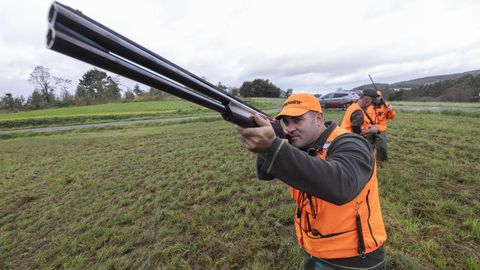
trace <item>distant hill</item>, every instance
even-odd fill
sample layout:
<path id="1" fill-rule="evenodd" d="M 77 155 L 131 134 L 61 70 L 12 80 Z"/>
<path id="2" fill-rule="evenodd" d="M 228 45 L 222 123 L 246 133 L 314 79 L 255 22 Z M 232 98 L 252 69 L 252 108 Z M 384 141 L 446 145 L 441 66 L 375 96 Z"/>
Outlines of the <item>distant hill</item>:
<path id="1" fill-rule="evenodd" d="M 390 88 L 414 88 L 412 87 L 427 85 L 436 83 L 441 81 L 448 80 L 452 80 L 457 79 L 466 75 L 471 75 L 475 76 L 480 75 L 480 70 L 476 70 L 472 71 L 469 71 L 461 73 L 450 74 L 444 75 L 432 76 L 421 78 L 390 84 Z"/>
<path id="2" fill-rule="evenodd" d="M 378 88 L 382 89 L 383 95 L 389 100 L 406 100 L 429 101 L 445 101 L 468 102 L 472 102 L 479 101 L 480 85 L 480 70 L 475 70 L 466 72 L 420 78 L 391 84 L 379 83 L 376 84 Z M 355 90 L 359 90 L 372 87 L 371 83 L 354 88 Z"/>
<path id="3" fill-rule="evenodd" d="M 382 83 L 376 83 L 377 87 L 385 90 L 389 89 L 412 88 L 436 83 L 441 81 L 448 80 L 453 80 L 461 77 L 467 75 L 471 75 L 475 76 L 480 75 L 480 70 L 469 71 L 460 73 L 432 76 L 419 78 L 406 81 L 403 81 L 390 84 Z M 366 84 L 354 88 L 355 90 L 359 90 L 367 88 L 372 88 L 372 84 Z"/>

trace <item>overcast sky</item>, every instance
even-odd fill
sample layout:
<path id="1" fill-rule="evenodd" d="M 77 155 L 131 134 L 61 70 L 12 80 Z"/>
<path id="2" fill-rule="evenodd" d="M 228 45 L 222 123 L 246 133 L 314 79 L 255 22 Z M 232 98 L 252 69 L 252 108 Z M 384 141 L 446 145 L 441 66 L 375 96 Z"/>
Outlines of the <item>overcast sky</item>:
<path id="1" fill-rule="evenodd" d="M 259 78 L 269 79 L 282 89 L 292 88 L 296 92 L 322 93 L 339 88 L 348 89 L 363 84 L 369 83 L 368 74 L 372 75 L 376 82 L 390 83 L 422 77 L 480 69 L 480 0 L 421 0 L 413 1 L 397 0 L 307 1 L 251 0 L 203 0 L 199 1 L 161 0 L 114 1 L 106 0 L 63 0 L 59 2 L 81 11 L 86 15 L 187 69 L 215 84 L 220 81 L 227 86 L 241 86 L 243 81 Z M 50 69 L 53 75 L 71 79 L 75 87 L 81 75 L 93 67 L 71 58 L 46 49 L 47 14 L 51 1 L 39 0 L 0 0 L 0 94 L 10 92 L 16 95 L 30 95 L 34 88 L 27 80 L 35 65 L 41 65 Z M 133 87 L 134 82 L 122 80 L 123 88 Z"/>

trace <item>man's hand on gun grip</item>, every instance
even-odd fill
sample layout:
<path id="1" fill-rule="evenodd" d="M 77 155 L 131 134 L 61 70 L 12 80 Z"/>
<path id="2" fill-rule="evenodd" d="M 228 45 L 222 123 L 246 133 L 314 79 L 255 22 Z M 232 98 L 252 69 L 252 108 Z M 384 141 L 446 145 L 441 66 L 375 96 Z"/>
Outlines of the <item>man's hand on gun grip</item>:
<path id="1" fill-rule="evenodd" d="M 377 126 L 375 125 L 372 125 L 368 130 L 370 135 L 371 134 L 377 134 L 378 132 L 379 131 Z"/>
<path id="2" fill-rule="evenodd" d="M 364 136 L 373 134 L 377 134 L 378 132 L 378 127 L 375 125 L 371 125 L 368 129 L 362 130 L 361 135 L 365 135 Z"/>
<path id="3" fill-rule="evenodd" d="M 268 151 L 271 147 L 273 142 L 276 137 L 275 133 L 272 126 L 268 120 L 257 114 L 253 116 L 255 121 L 259 127 L 251 128 L 244 128 L 236 125 L 236 129 L 239 134 L 244 146 L 249 150 L 253 152 L 258 153 Z"/>

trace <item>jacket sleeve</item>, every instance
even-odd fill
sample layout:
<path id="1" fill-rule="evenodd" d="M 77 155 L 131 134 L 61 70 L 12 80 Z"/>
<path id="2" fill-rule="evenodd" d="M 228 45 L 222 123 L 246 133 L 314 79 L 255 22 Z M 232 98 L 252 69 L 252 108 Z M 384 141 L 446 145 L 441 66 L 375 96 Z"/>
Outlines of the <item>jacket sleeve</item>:
<path id="1" fill-rule="evenodd" d="M 352 132 L 357 134 L 361 134 L 361 128 L 363 124 L 364 120 L 364 118 L 363 114 L 361 110 L 356 110 L 358 111 L 353 112 L 350 119 L 352 124 Z"/>
<path id="2" fill-rule="evenodd" d="M 368 142 L 359 136 L 351 134 L 339 136 L 329 147 L 326 161 L 317 157 L 309 156 L 306 152 L 302 151 L 283 140 L 277 138 L 274 142 L 272 148 L 267 152 L 259 154 L 257 158 L 257 173 L 259 178 L 267 180 L 275 178 L 279 179 L 288 185 L 314 196 L 334 204 L 339 205 L 349 202 L 359 194 L 370 178 L 373 171 L 374 161 L 369 149 Z"/>

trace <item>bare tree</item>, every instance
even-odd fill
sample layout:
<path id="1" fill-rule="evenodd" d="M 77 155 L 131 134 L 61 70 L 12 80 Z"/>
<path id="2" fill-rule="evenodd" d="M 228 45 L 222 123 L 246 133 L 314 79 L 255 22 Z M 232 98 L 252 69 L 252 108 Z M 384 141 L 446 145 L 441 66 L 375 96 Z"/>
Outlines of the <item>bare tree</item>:
<path id="1" fill-rule="evenodd" d="M 41 94 L 46 104 L 52 104 L 55 100 L 55 90 L 59 89 L 63 92 L 67 91 L 71 83 L 71 80 L 58 77 L 51 75 L 49 69 L 40 65 L 37 65 L 32 72 L 28 81 L 32 83 L 37 91 Z"/>
<path id="2" fill-rule="evenodd" d="M 39 91 L 43 97 L 46 103 L 51 103 L 54 99 L 54 93 L 55 89 L 54 78 L 50 73 L 48 68 L 39 65 L 35 66 L 33 71 L 30 75 L 30 79 L 28 81 L 32 83 L 37 91 Z"/>

